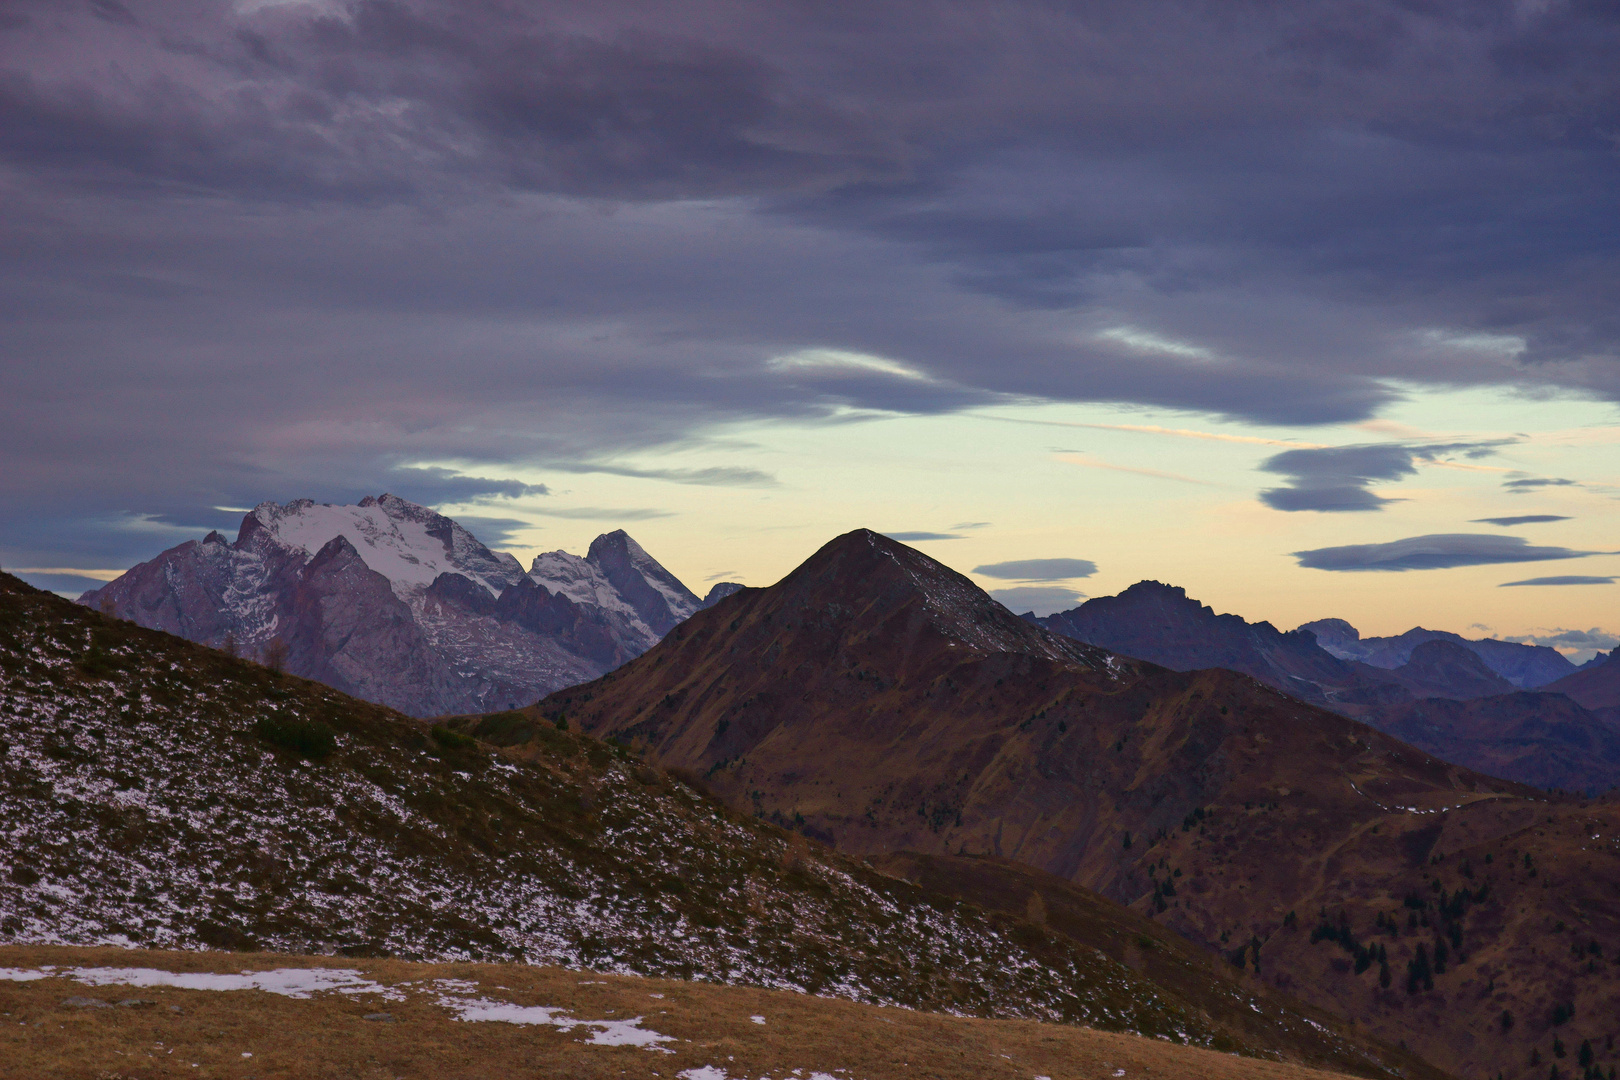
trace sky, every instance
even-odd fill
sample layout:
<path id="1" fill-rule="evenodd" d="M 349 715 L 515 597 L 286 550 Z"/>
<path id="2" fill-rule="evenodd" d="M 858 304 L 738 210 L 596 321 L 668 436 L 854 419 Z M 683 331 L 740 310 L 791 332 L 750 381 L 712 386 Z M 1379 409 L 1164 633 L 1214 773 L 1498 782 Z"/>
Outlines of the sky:
<path id="1" fill-rule="evenodd" d="M 1052 611 L 1155 578 L 1216 607 L 1285 628 L 1331 616 L 1378 635 L 1420 626 L 1549 643 L 1582 660 L 1620 637 L 1620 9 L 1604 2 L 1365 0 L 1303 5 L 1203 0 L 548 3 L 499 0 L 0 0 L 0 566 L 71 595 L 270 500 L 351 501 L 386 490 L 437 508 L 523 558 L 623 527 L 698 592 L 719 579 L 769 585 L 837 533 L 866 526 L 915 544 L 1022 610 Z"/>

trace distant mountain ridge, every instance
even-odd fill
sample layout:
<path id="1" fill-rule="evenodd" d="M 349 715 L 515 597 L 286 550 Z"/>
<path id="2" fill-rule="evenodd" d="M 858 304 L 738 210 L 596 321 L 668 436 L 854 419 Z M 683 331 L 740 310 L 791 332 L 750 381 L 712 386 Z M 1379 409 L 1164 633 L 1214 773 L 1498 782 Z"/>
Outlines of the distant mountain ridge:
<path id="1" fill-rule="evenodd" d="M 271 649 L 289 671 L 416 716 L 493 710 L 534 700 L 548 692 L 595 677 L 643 652 L 702 605 L 698 598 L 621 530 L 597 537 L 584 558 L 560 550 L 539 555 L 527 572 L 511 554 L 492 551 L 454 520 L 389 493 L 346 507 L 303 500 L 262 504 L 246 515 L 234 544 L 217 532 L 168 550 L 82 598 L 81 602 L 201 643 L 264 655 Z"/>
<path id="2" fill-rule="evenodd" d="M 1362 638 L 1354 626 L 1341 619 L 1323 619 L 1303 624 L 1297 629 L 1313 633 L 1319 646 L 1340 659 L 1362 662 L 1375 667 L 1393 669 L 1408 663 L 1414 649 L 1427 642 L 1441 640 L 1452 642 L 1476 654 L 1494 672 L 1520 689 L 1534 689 L 1562 678 L 1576 671 L 1578 667 L 1553 648 L 1491 639 L 1468 639 L 1454 633 L 1415 627 L 1398 636 Z"/>
<path id="3" fill-rule="evenodd" d="M 1250 623 L 1236 614 L 1218 614 L 1179 587 L 1145 580 L 1113 596 L 1094 598 L 1073 609 L 1030 621 L 1067 636 L 1182 672 L 1219 667 L 1242 672 L 1292 696 L 1364 722 L 1456 764 L 1541 787 L 1600 792 L 1620 784 L 1620 718 L 1562 696 L 1563 681 L 1525 692 L 1505 672 L 1522 679 L 1539 679 L 1555 667 L 1543 654 L 1551 654 L 1569 675 L 1599 687 L 1606 683 L 1595 667 L 1579 671 L 1553 649 L 1496 641 L 1470 642 L 1454 634 L 1415 630 L 1398 638 L 1376 639 L 1362 651 L 1388 667 L 1348 658 L 1319 645 L 1319 635 L 1341 644 L 1361 641 L 1354 628 L 1341 620 L 1321 620 L 1285 633 L 1266 622 Z M 1620 695 L 1599 690 L 1588 694 L 1591 701 L 1620 700 Z"/>

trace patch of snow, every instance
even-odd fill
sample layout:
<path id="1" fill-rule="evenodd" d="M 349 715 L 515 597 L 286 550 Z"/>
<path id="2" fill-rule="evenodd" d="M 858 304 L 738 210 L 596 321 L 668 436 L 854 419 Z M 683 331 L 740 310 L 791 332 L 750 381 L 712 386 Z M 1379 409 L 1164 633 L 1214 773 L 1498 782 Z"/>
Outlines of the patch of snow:
<path id="1" fill-rule="evenodd" d="M 0 981 L 24 982 L 47 978 L 56 977 L 56 973 L 49 971 L 9 968 L 0 968 Z"/>

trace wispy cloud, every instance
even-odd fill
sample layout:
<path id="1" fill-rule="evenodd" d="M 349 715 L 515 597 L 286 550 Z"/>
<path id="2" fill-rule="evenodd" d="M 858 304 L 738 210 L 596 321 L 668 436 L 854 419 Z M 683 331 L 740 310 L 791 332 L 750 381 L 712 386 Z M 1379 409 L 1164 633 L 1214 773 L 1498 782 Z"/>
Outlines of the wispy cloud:
<path id="1" fill-rule="evenodd" d="M 1090 430 L 1116 431 L 1241 444 L 1302 448 L 1319 448 L 1327 444 L 1268 437 L 1252 436 L 1149 425 L 1106 424 L 1013 417 L 979 412 L 971 414 L 978 418 L 1016 424 Z"/>
<path id="2" fill-rule="evenodd" d="M 1151 469 L 1119 465 L 1095 460 L 1072 453 L 1058 453 L 1055 460 L 1081 467 L 1113 471 L 1202 486 L 1212 487 L 1221 486 L 1215 483 L 1180 474 Z"/>
<path id="3" fill-rule="evenodd" d="M 705 486 L 749 486 L 768 487 L 777 485 L 777 479 L 770 474 L 756 469 L 734 466 L 717 466 L 693 468 L 648 468 L 596 462 L 549 462 L 543 467 L 550 470 L 575 474 L 602 474 L 644 479 L 661 480 L 681 484 Z"/>
<path id="4" fill-rule="evenodd" d="M 1498 587 L 1529 586 L 1574 586 L 1612 584 L 1616 579 L 1612 576 L 1559 575 L 1540 577 L 1503 583 Z"/>
<path id="5" fill-rule="evenodd" d="M 33 574 L 76 577 L 107 582 L 114 580 L 127 571 L 118 569 L 102 569 L 59 567 L 6 567 L 6 571 L 15 574 Z"/>
<path id="6" fill-rule="evenodd" d="M 1547 523 L 1560 521 L 1573 520 L 1570 516 L 1549 514 L 1530 514 L 1499 517 L 1492 517 L 1477 519 L 1472 519 L 1472 523 L 1482 523 L 1491 524 L 1503 527 L 1512 527 L 1517 525 Z"/>
<path id="7" fill-rule="evenodd" d="M 608 508 L 587 506 L 566 508 L 525 508 L 524 512 L 541 516 L 575 520 L 637 521 L 677 516 L 676 512 L 667 510 L 644 508 Z"/>
<path id="8" fill-rule="evenodd" d="M 1524 493 L 1535 490 L 1550 487 L 1579 486 L 1579 482 L 1564 478 L 1518 478 L 1504 481 L 1502 486 L 1515 493 Z"/>

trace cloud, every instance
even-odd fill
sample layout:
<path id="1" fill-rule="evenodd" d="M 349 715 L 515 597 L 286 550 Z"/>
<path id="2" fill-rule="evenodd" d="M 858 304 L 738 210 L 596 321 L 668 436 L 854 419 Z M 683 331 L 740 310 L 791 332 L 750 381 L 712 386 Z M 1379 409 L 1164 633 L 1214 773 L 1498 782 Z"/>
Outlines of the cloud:
<path id="1" fill-rule="evenodd" d="M 5 571 L 17 576 L 34 575 L 65 576 L 103 582 L 111 581 L 122 575 L 126 571 L 121 569 L 100 569 L 57 567 L 6 567 Z"/>
<path id="2" fill-rule="evenodd" d="M 1546 487 L 1563 486 L 1580 486 L 1577 481 L 1561 478 L 1523 478 L 1504 481 L 1503 486 L 1516 493 L 1524 493 L 1529 491 Z"/>
<path id="3" fill-rule="evenodd" d="M 1075 452 L 1061 452 L 1056 455 L 1057 460 L 1069 464 L 1102 470 L 1119 472 L 1203 486 L 1215 486 L 1209 481 L 1174 473 L 1151 469 L 1121 465 L 1088 459 Z"/>
<path id="4" fill-rule="evenodd" d="M 650 508 L 608 508 L 587 506 L 583 507 L 561 507 L 527 508 L 524 512 L 541 516 L 575 520 L 635 521 L 679 516 L 673 511 Z"/>
<path id="5" fill-rule="evenodd" d="M 364 0 L 301 4 L 8 0 L 0 17 L 0 155 L 8 212 L 0 223 L 0 318 L 6 354 L 30 358 L 0 371 L 0 550 L 35 565 L 100 565 L 127 540 L 96 524 L 127 508 L 202 521 L 208 507 L 304 496 L 342 502 L 389 487 L 398 461 L 463 461 L 494 476 L 607 461 L 630 477 L 700 484 L 770 484 L 758 468 L 640 470 L 638 462 L 729 423 L 959 410 L 999 402 L 1096 402 L 1291 426 L 1363 421 L 1423 387 L 1507 386 L 1620 401 L 1619 231 L 1611 134 L 1620 127 L 1620 15 L 1606 4 L 1552 4 L 1533 18 L 1484 18 L 1467 5 L 1210 5 L 1192 0 L 1110 0 L 1083 6 L 896 0 L 851 30 L 844 5 L 575 5 Z M 1381 478 L 1311 478 L 1272 489 L 1286 509 L 1375 510 Z M 867 362 L 771 365 L 772 357 L 868 357 Z"/>
<path id="6" fill-rule="evenodd" d="M 1395 571 L 1442 569 L 1469 566 L 1571 559 L 1604 553 L 1549 546 L 1532 546 L 1522 538 L 1487 534 L 1433 534 L 1384 543 L 1347 545 L 1292 552 L 1301 567 L 1337 571 Z"/>
<path id="7" fill-rule="evenodd" d="M 615 475 L 634 478 L 664 480 L 676 483 L 706 486 L 775 486 L 777 482 L 772 475 L 752 468 L 729 466 L 654 469 L 585 462 L 566 462 L 562 463 L 548 463 L 547 468 L 567 473 Z"/>
<path id="8" fill-rule="evenodd" d="M 507 499 L 548 495 L 550 490 L 543 484 L 530 484 L 510 479 L 494 479 L 463 474 L 446 468 L 422 466 L 400 466 L 391 474 L 407 487 L 398 493 L 412 501 L 425 505 L 468 502 L 495 497 Z"/>
<path id="9" fill-rule="evenodd" d="M 965 538 L 959 534 L 924 531 L 903 531 L 883 534 L 891 539 L 907 543 L 925 541 L 936 541 L 960 539 Z"/>
<path id="10" fill-rule="evenodd" d="M 973 569 L 973 573 L 1001 579 L 1037 581 L 1053 581 L 1089 577 L 1096 573 L 1098 567 L 1090 560 L 1071 558 L 1043 558 L 1038 559 L 1015 560 L 977 566 Z"/>
<path id="11" fill-rule="evenodd" d="M 1620 646 L 1620 636 L 1594 627 L 1588 630 L 1581 630 L 1557 628 L 1532 634 L 1504 637 L 1507 641 L 1548 646 L 1561 649 L 1604 651 Z"/>
<path id="12" fill-rule="evenodd" d="M 487 546 L 497 550 L 512 543 L 517 534 L 538 528 L 534 523 L 517 519 L 489 517 L 457 513 L 453 518 Z"/>
<path id="13" fill-rule="evenodd" d="M 1506 527 L 1536 523 L 1547 523 L 1559 521 L 1572 520 L 1570 517 L 1562 515 L 1539 514 L 1472 519 L 1472 523 L 1483 523 Z"/>
<path id="14" fill-rule="evenodd" d="M 989 596 L 1016 613 L 1032 612 L 1038 616 L 1044 616 L 1074 607 L 1083 601 L 1086 594 L 1060 587 L 1040 586 L 1021 586 L 989 590 Z"/>
<path id="15" fill-rule="evenodd" d="M 1457 455 L 1476 457 L 1491 453 L 1496 447 L 1516 441 L 1509 438 L 1478 442 L 1434 444 L 1377 444 L 1293 449 L 1271 456 L 1259 466 L 1262 470 L 1289 477 L 1289 486 L 1264 490 L 1259 497 L 1267 506 L 1281 511 L 1352 512 L 1376 511 L 1396 500 L 1379 496 L 1368 490 L 1374 482 L 1396 480 L 1416 473 L 1418 463 L 1440 463 L 1442 458 Z"/>
<path id="16" fill-rule="evenodd" d="M 1569 586 L 1611 584 L 1616 580 L 1613 576 L 1560 575 L 1540 577 L 1518 581 L 1503 583 L 1498 587 L 1525 586 Z"/>

